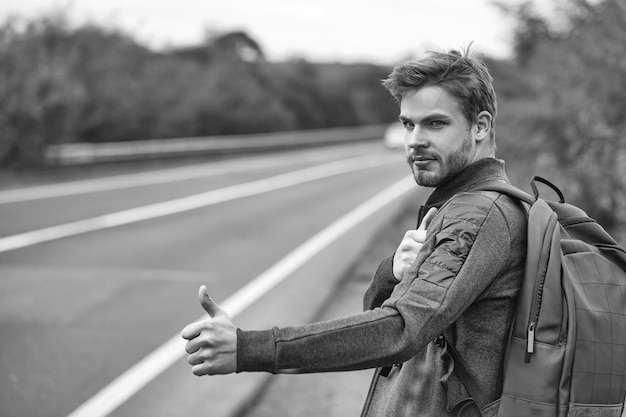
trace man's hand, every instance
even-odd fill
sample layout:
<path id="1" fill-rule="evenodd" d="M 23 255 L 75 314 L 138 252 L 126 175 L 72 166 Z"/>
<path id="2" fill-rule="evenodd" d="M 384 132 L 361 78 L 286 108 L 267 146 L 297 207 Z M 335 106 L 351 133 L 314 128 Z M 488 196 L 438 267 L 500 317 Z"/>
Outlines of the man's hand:
<path id="1" fill-rule="evenodd" d="M 185 349 L 188 354 L 188 362 L 192 367 L 192 373 L 196 376 L 232 373 L 236 371 L 237 343 L 236 328 L 227 315 L 208 295 L 206 286 L 202 285 L 199 291 L 200 302 L 202 306 L 209 315 L 210 319 L 190 324 L 183 329 L 181 334 L 183 338 L 188 340 Z"/>
<path id="2" fill-rule="evenodd" d="M 397 280 L 401 280 L 404 273 L 415 261 L 418 253 L 425 241 L 427 229 L 431 221 L 437 213 L 437 209 L 433 207 L 427 213 L 420 224 L 417 230 L 411 230 L 407 231 L 403 239 L 397 249 L 394 256 L 393 263 L 393 272 L 394 276 Z"/>

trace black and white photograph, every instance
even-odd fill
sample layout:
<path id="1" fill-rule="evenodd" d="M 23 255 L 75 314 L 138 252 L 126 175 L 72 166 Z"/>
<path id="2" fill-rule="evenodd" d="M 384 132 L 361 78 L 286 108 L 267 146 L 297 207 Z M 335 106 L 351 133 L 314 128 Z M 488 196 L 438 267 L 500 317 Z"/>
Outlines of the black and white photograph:
<path id="1" fill-rule="evenodd" d="M 0 0 L 0 417 L 626 417 L 626 0 L 180 0 Z"/>

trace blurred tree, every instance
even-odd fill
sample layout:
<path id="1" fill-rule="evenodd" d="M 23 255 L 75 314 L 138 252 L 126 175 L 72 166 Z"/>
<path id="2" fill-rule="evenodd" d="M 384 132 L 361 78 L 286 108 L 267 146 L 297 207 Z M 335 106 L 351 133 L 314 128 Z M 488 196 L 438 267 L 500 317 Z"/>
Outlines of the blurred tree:
<path id="1" fill-rule="evenodd" d="M 188 136 L 218 135 L 334 127 L 386 122 L 395 118 L 395 107 L 379 83 L 390 69 L 368 65 L 317 64 L 300 61 L 274 63 L 266 61 L 261 45 L 244 32 L 212 33 L 199 45 L 158 52 L 146 48 L 122 31 L 90 25 L 70 27 L 62 12 L 28 21 L 7 20 L 0 25 L 0 114 L 0 166 L 42 164 L 46 145 L 70 142 L 102 142 Z"/>
<path id="2" fill-rule="evenodd" d="M 86 92 L 74 78 L 71 68 L 77 59 L 77 55 L 61 53 L 70 34 L 65 21 L 61 16 L 52 16 L 18 29 L 18 22 L 8 21 L 0 30 L 0 106 L 3 110 L 0 114 L 0 164 L 7 164 L 13 161 L 20 161 L 23 165 L 36 164 L 41 160 L 45 142 L 72 141 L 80 115 L 80 109 L 85 100 Z"/>
<path id="3" fill-rule="evenodd" d="M 196 94 L 190 97 L 198 103 L 195 115 L 195 121 L 198 135 L 235 134 L 267 132 L 292 128 L 296 127 L 288 110 L 276 95 L 271 94 L 268 84 L 264 78 L 261 67 L 245 62 L 216 61 L 208 69 L 200 80 Z"/>
<path id="4" fill-rule="evenodd" d="M 386 79 L 392 69 L 369 64 L 362 64 L 360 65 L 353 65 L 348 77 L 346 85 L 351 107 L 353 107 L 355 112 L 355 116 L 357 120 L 368 121 L 369 124 L 386 123 L 394 122 L 398 120 L 398 110 L 397 105 L 390 95 L 388 91 L 381 85 L 379 80 Z"/>
<path id="5" fill-rule="evenodd" d="M 124 141 L 133 138 L 144 138 L 150 129 L 145 126 L 140 116 L 146 91 L 141 91 L 143 74 L 152 62 L 150 51 L 134 42 L 130 37 L 117 32 L 107 31 L 91 26 L 87 26 L 75 30 L 67 45 L 79 57 L 73 69 L 75 78 L 83 87 L 88 99 L 82 108 L 80 123 L 76 135 L 84 141 L 95 142 Z"/>
<path id="6" fill-rule="evenodd" d="M 516 49 L 518 62 L 523 66 L 533 91 L 538 92 L 534 98 L 518 101 L 514 107 L 518 110 L 507 115 L 518 119 L 512 124 L 523 130 L 513 134 L 518 139 L 518 150 L 534 156 L 534 171 L 555 178 L 570 197 L 622 240 L 626 238 L 624 231 L 626 219 L 620 214 L 626 212 L 626 66 L 626 4 L 621 0 L 572 0 L 556 2 L 561 11 L 558 22 L 554 17 L 542 16 L 534 10 L 530 2 L 509 10 L 519 18 Z"/>
<path id="7" fill-rule="evenodd" d="M 211 42 L 211 44 L 215 54 L 220 58 L 224 59 L 224 58 L 237 61 L 256 62 L 265 60 L 263 52 L 260 46 L 257 42 L 244 32 L 240 31 L 236 31 L 215 37 Z"/>
<path id="8" fill-rule="evenodd" d="M 297 60 L 293 62 L 269 64 L 265 66 L 265 77 L 272 95 L 279 98 L 293 119 L 292 128 L 309 129 L 326 126 L 325 120 L 328 109 L 324 108 L 319 85 L 320 67 L 303 60 Z"/>
<path id="9" fill-rule="evenodd" d="M 243 31 L 239 31 L 224 33 L 217 31 L 211 31 L 206 34 L 204 42 L 199 45 L 175 48 L 169 54 L 179 58 L 191 60 L 199 63 L 205 65 L 209 64 L 212 60 L 220 60 L 254 62 L 265 61 L 265 56 L 260 44 Z"/>

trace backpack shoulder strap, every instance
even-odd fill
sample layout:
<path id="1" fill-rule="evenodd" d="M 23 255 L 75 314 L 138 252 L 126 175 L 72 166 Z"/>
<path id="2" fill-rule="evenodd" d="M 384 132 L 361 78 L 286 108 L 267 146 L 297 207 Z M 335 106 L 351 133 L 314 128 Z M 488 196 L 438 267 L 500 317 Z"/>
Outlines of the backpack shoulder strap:
<path id="1" fill-rule="evenodd" d="M 500 180 L 487 180 L 479 183 L 474 187 L 472 187 L 472 191 L 493 191 L 508 195 L 512 197 L 516 198 L 527 203 L 527 204 L 531 205 L 535 202 L 537 198 L 514 186 L 504 181 Z"/>
<path id="2" fill-rule="evenodd" d="M 455 367 L 454 370 L 461 381 L 480 410 L 488 404 L 488 399 L 469 372 L 455 347 L 448 342 L 443 334 L 439 337 L 444 341 L 444 346 L 448 353 L 452 358 Z M 502 180 L 486 180 L 479 183 L 470 189 L 473 191 L 493 191 L 508 195 L 531 205 L 537 200 L 537 198 L 510 184 Z"/>
<path id="3" fill-rule="evenodd" d="M 464 362 L 461 358 L 458 352 L 453 345 L 450 344 L 445 336 L 442 333 L 439 338 L 443 343 L 443 347 L 452 358 L 454 365 L 454 371 L 457 375 L 469 393 L 472 399 L 480 411 L 489 404 L 489 400 L 467 369 Z"/>
<path id="4" fill-rule="evenodd" d="M 530 184 L 533 192 L 533 196 L 516 187 L 502 180 L 486 180 L 478 183 L 472 190 L 479 191 L 495 191 L 509 195 L 525 202 L 530 205 L 531 205 L 539 199 L 539 191 L 537 187 L 538 182 L 548 186 L 557 195 L 559 199 L 557 204 L 563 205 L 565 202 L 564 195 L 558 187 L 546 179 L 539 176 L 535 176 L 531 179 Z"/>

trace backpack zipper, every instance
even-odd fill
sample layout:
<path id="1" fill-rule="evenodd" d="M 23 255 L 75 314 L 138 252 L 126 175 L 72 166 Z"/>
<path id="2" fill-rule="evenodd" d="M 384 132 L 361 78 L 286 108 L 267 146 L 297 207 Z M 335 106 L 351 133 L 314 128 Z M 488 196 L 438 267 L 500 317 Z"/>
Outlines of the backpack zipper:
<path id="1" fill-rule="evenodd" d="M 525 357 L 525 361 L 526 363 L 530 362 L 530 355 L 535 352 L 534 351 L 534 344 L 535 334 L 536 322 L 531 321 L 529 324 L 528 328 L 527 343 L 527 348 Z"/>
<path id="2" fill-rule="evenodd" d="M 527 344 L 525 356 L 525 362 L 529 364 L 532 354 L 534 353 L 535 333 L 538 321 L 542 301 L 543 291 L 547 270 L 547 266 L 549 261 L 550 247 L 553 231 L 557 221 L 556 216 L 551 216 L 548 223 L 541 247 L 543 248 L 539 261 L 538 272 L 538 276 L 535 282 L 534 293 L 527 329 Z"/>

